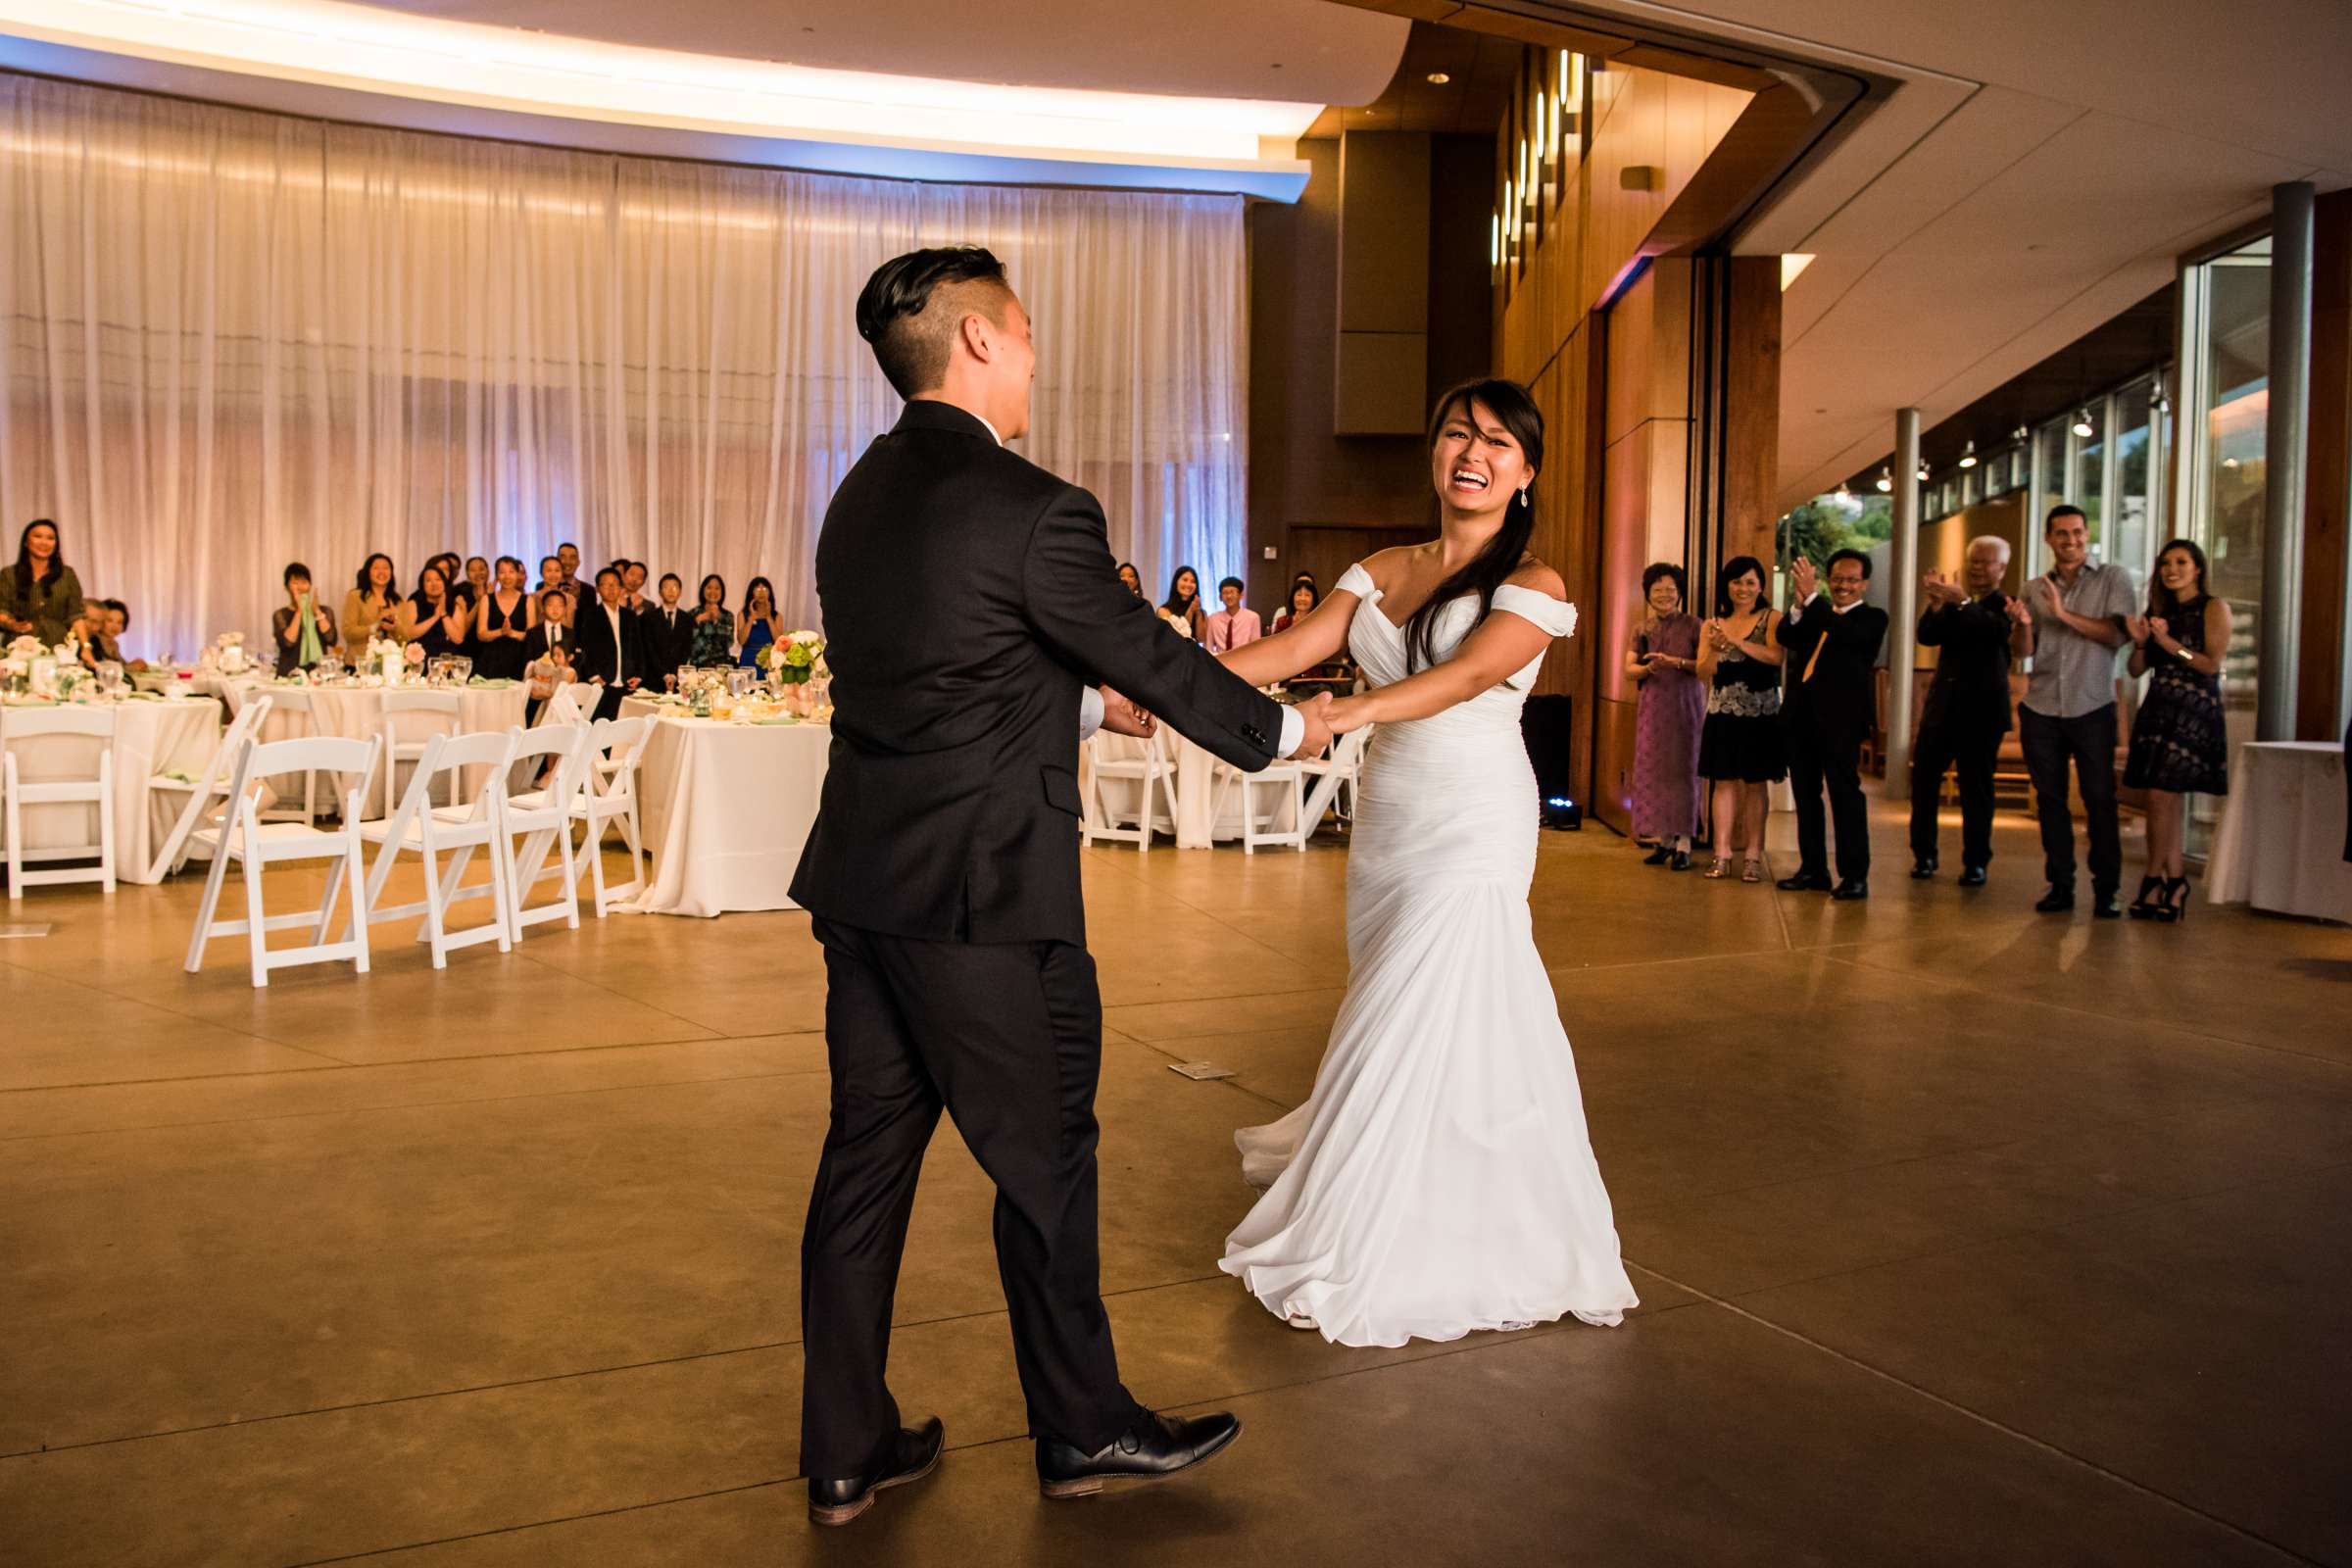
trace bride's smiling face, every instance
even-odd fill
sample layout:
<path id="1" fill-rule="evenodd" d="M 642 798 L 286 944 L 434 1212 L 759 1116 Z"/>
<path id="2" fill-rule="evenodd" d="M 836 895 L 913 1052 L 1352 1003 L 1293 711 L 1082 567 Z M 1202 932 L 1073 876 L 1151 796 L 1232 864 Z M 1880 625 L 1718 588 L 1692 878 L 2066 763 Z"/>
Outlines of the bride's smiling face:
<path id="1" fill-rule="evenodd" d="M 1462 400 L 1443 419 L 1432 454 L 1432 481 L 1442 504 L 1451 514 L 1471 518 L 1497 514 L 1518 501 L 1520 494 L 1537 476 L 1527 464 L 1525 453 L 1499 419 L 1482 402 Z"/>

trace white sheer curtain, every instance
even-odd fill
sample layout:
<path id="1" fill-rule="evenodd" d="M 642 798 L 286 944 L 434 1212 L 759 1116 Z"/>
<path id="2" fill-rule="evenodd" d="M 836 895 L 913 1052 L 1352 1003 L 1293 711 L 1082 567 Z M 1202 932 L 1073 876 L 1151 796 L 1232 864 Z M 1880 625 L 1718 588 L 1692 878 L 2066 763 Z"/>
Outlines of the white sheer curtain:
<path id="1" fill-rule="evenodd" d="M 319 122 L 0 74 L 1 523 L 54 516 L 84 587 L 130 603 L 132 652 L 189 651 L 221 630 L 264 630 L 287 561 L 308 563 L 333 607 L 371 549 L 391 553 L 405 587 L 431 552 L 539 559 L 570 539 L 590 565 L 624 556 L 685 577 L 720 571 L 737 606 L 752 573 L 768 574 L 789 616 L 814 620 L 813 543 L 831 490 L 898 408 L 852 322 L 856 293 L 878 262 L 916 245 L 974 242 L 997 250 L 1034 317 L 1040 350 L 1034 431 L 1020 451 L 1102 497 L 1115 555 L 1136 562 L 1154 596 L 1179 563 L 1213 580 L 1244 568 L 1246 435 L 1244 239 L 1239 198 L 925 185 L 628 159 Z"/>

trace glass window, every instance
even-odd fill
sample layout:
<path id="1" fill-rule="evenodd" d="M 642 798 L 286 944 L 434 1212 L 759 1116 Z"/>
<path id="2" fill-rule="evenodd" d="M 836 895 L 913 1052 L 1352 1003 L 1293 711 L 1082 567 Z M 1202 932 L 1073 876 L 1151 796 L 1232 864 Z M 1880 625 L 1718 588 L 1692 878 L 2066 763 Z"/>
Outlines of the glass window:
<path id="1" fill-rule="evenodd" d="M 2111 400 L 2115 422 L 2115 493 L 2112 510 L 2109 546 L 2104 559 L 2130 568 L 2136 583 L 2146 584 L 2156 545 L 2154 512 L 2152 503 L 2154 474 L 2159 455 L 2151 401 L 2156 383 L 2153 377 L 2127 386 Z"/>
<path id="2" fill-rule="evenodd" d="M 2181 440 L 2200 443 L 2190 465 L 2194 478 L 2185 500 L 2186 530 L 2209 554 L 2209 590 L 2230 602 L 2234 635 L 2223 668 L 2226 722 L 2232 749 L 2255 735 L 2259 671 L 2258 661 L 2268 407 L 2270 243 L 2267 238 L 2192 270 L 2188 280 L 2193 326 L 2189 350 L 2197 359 L 2189 384 L 2197 389 L 2197 407 L 2182 409 Z M 2187 825 L 2188 849 L 2204 854 L 2223 803 L 2198 796 L 2190 804 Z"/>
<path id="3" fill-rule="evenodd" d="M 2103 399 L 2086 409 L 2069 428 L 2076 437 L 2066 497 L 2087 514 L 2091 559 L 2104 563 L 2112 559 L 2107 549 L 2104 498 L 2106 445 L 2105 438 L 2105 407 Z"/>

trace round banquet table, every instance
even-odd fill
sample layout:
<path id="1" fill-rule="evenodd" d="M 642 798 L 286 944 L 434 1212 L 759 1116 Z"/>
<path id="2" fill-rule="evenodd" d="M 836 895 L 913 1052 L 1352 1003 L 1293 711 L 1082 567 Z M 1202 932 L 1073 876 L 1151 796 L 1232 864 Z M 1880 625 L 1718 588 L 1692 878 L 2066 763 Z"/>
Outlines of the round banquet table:
<path id="1" fill-rule="evenodd" d="M 629 698 L 621 704 L 622 716 L 656 715 L 639 776 L 641 821 L 654 865 L 648 892 L 629 907 L 641 912 L 709 916 L 731 910 L 794 909 L 788 889 L 816 813 L 828 763 L 831 728 L 818 722 L 743 723 L 687 716 L 643 699 Z"/>
<path id="2" fill-rule="evenodd" d="M 1172 827 L 1178 849 L 1210 849 L 1217 842 L 1242 838 L 1242 784 L 1228 776 L 1219 802 L 1216 757 L 1164 724 L 1160 732 L 1172 748 L 1177 791 L 1177 815 Z M 1093 747 L 1100 746 L 1106 757 L 1122 760 L 1140 758 L 1150 743 L 1134 737 L 1102 733 L 1081 750 L 1081 768 L 1090 775 Z M 1258 797 L 1261 808 L 1272 808 L 1265 831 L 1288 832 L 1295 821 L 1288 795 L 1281 796 L 1279 806 L 1262 790 Z M 1137 781 L 1105 779 L 1103 786 L 1115 803 L 1132 814 Z M 1170 828 L 1164 808 L 1154 808 L 1155 825 L 1163 832 Z M 1092 776 L 1082 779 L 1091 801 Z"/>
<path id="3" fill-rule="evenodd" d="M 2209 862 L 2207 898 L 2216 905 L 2242 903 L 2276 912 L 2352 923 L 2352 864 L 2343 859 L 2347 784 L 2342 747 L 2336 742 L 2257 742 L 2240 745 L 2233 760 L 2227 805 Z"/>
<path id="4" fill-rule="evenodd" d="M 111 760 L 116 871 L 118 882 L 152 883 L 152 859 L 189 797 L 177 791 L 150 792 L 150 780 L 160 773 L 174 772 L 201 779 L 219 748 L 222 723 L 220 704 L 210 697 L 137 698 L 112 704 L 118 719 Z M 90 772 L 89 744 L 78 736 L 40 736 L 18 745 L 20 778 L 27 782 Z M 23 827 L 27 848 L 49 848 L 87 843 L 91 835 L 86 807 L 63 803 L 24 807 Z M 17 707 L 12 705 L 0 713 L 0 729 Z"/>
<path id="5" fill-rule="evenodd" d="M 366 740 L 381 733 L 385 718 L 383 700 L 386 688 L 345 684 L 292 686 L 264 675 L 228 679 L 199 676 L 193 683 L 200 690 L 218 688 L 233 717 L 251 693 L 271 694 L 279 690 L 307 690 L 311 695 L 316 734 Z M 454 688 L 459 700 L 459 730 L 465 734 L 501 731 L 522 725 L 528 691 L 522 681 Z M 308 731 L 298 730 L 293 715 L 272 713 L 264 725 L 260 739 L 270 742 Z M 466 768 L 463 786 L 469 795 L 481 787 L 484 768 Z M 427 690 L 420 686 L 402 690 Z"/>

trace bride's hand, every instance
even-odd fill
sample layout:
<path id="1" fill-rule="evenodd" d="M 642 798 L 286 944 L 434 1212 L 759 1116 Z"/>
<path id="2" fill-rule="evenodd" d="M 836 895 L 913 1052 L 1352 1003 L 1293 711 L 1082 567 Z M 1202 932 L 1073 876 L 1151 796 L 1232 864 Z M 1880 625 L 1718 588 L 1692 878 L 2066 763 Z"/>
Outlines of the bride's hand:
<path id="1" fill-rule="evenodd" d="M 1335 698 L 1324 715 L 1333 734 L 1339 736 L 1363 727 L 1371 721 L 1365 701 L 1360 697 Z"/>

